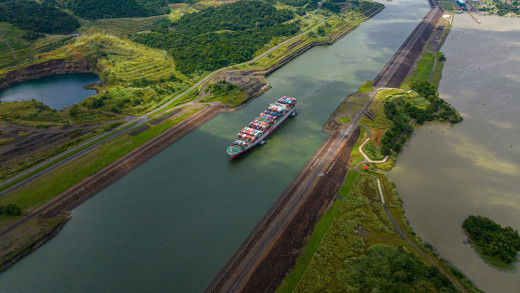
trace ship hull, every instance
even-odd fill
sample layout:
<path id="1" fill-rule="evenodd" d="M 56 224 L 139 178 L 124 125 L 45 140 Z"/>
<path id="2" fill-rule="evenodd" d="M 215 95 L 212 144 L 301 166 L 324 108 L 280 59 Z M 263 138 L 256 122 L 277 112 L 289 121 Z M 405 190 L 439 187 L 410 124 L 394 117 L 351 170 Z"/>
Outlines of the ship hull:
<path id="1" fill-rule="evenodd" d="M 233 154 L 228 154 L 230 155 L 230 159 L 228 160 L 231 160 L 243 153 L 246 152 L 255 146 L 260 142 L 266 138 L 280 125 L 294 112 L 297 111 L 295 107 L 288 112 L 283 116 L 282 116 L 278 122 L 277 122 L 271 127 L 265 133 L 243 150 L 237 153 Z"/>

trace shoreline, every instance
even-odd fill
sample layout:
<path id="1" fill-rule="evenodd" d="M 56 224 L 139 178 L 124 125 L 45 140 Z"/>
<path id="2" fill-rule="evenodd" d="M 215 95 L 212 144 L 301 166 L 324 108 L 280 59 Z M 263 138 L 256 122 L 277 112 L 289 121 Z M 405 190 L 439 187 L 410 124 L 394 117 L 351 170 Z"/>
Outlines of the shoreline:
<path id="1" fill-rule="evenodd" d="M 45 203 L 34 212 L 26 215 L 22 220 L 0 232 L 0 237 L 4 237 L 8 233 L 27 221 L 36 217 L 42 217 L 51 218 L 73 209 L 116 181 L 155 155 L 217 115 L 222 112 L 234 111 L 260 95 L 260 91 L 250 97 L 235 109 L 225 107 L 220 105 L 207 107 L 192 115 L 160 134 L 151 139 L 129 153 L 111 163 L 106 167 L 94 173 L 51 200 Z M 313 40 L 304 46 L 286 54 L 266 69 L 260 70 L 248 70 L 251 75 L 259 74 L 264 81 L 267 76 L 299 56 L 316 46 L 333 44 L 356 28 L 361 24 L 383 10 L 385 6 L 381 6 L 363 19 L 353 27 L 345 26 L 331 37 L 328 42 Z M 42 237 L 42 243 L 25 254 L 15 258 L 9 258 L 1 264 L 3 271 L 56 235 L 62 227 L 58 231 L 53 230 Z M 204 81 L 201 86 L 212 81 L 220 75 L 233 70 L 223 70 L 223 71 Z M 60 64 L 66 60 L 61 58 L 56 64 Z M 125 165 L 119 169 L 113 170 L 119 165 Z M 81 73 L 72 71 L 64 73 Z M 244 68 L 237 71 L 244 71 Z"/>
<path id="2" fill-rule="evenodd" d="M 250 291 L 261 288 L 268 291 L 275 291 L 286 276 L 294 267 L 317 223 L 323 214 L 334 202 L 339 186 L 338 181 L 343 182 L 352 161 L 351 152 L 358 139 L 360 127 L 356 127 L 356 134 L 348 137 L 347 143 L 351 149 L 346 153 L 347 161 L 341 158 L 340 152 L 332 151 L 335 155 L 331 157 L 320 158 L 322 151 L 329 148 L 333 141 L 344 142 L 347 136 L 343 137 L 336 132 L 343 127 L 335 119 L 343 105 L 350 102 L 348 96 L 331 115 L 330 119 L 324 125 L 323 130 L 328 132 L 329 136 L 316 153 L 307 163 L 298 176 L 258 224 L 223 268 L 208 286 L 204 292 Z M 378 75 L 379 79 L 378 89 L 398 83 L 401 84 L 421 55 L 424 46 L 429 39 L 443 12 L 433 0 L 429 0 L 431 8 L 423 19 Z M 324 201 L 322 207 L 312 210 L 314 218 L 310 219 L 308 215 L 308 207 L 311 201 L 317 201 L 315 193 L 328 194 L 332 191 L 333 197 Z M 374 88 L 372 95 L 351 125 L 356 126 L 359 119 L 370 104 L 378 91 Z M 343 162 L 344 171 L 337 171 L 331 175 L 335 180 L 328 177 L 329 172 L 334 169 L 336 162 Z M 289 196 L 294 186 L 306 186 L 300 195 Z M 454 277 L 450 277 L 453 283 L 464 292 L 465 288 Z M 310 171 L 314 168 L 323 171 L 315 178 Z M 318 187 L 324 184 L 324 180 L 335 184 L 328 188 Z M 303 203 L 296 205 L 289 203 L 292 199 Z M 386 75 L 384 82 L 380 81 L 382 75 Z M 450 276 L 446 271 L 442 271 L 445 275 Z M 430 258 L 425 256 L 428 261 L 433 262 Z M 315 165 L 321 160 L 320 165 Z M 311 181 L 304 184 L 305 180 Z M 350 140 L 355 137 L 354 142 Z"/>

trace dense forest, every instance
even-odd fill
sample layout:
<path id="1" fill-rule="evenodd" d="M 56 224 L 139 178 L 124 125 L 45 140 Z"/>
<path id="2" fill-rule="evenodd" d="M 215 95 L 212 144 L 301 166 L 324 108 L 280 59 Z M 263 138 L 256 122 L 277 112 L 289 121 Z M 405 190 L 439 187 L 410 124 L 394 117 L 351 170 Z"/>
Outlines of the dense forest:
<path id="1" fill-rule="evenodd" d="M 72 32 L 80 26 L 78 21 L 72 16 L 60 10 L 46 2 L 43 4 L 31 1 L 4 1 L 0 0 L 0 22 L 8 22 L 22 29 L 32 31 L 44 33 L 68 33 Z"/>
<path id="2" fill-rule="evenodd" d="M 391 128 L 386 130 L 383 135 L 381 141 L 381 152 L 385 155 L 389 154 L 391 149 L 399 151 L 407 137 L 413 132 L 413 126 L 409 124 L 411 119 L 415 119 L 417 123 L 422 124 L 426 121 L 438 120 L 441 121 L 448 121 L 454 123 L 462 122 L 462 118 L 456 110 L 442 99 L 440 99 L 435 87 L 424 81 L 413 82 L 410 87 L 418 93 L 423 98 L 429 102 L 428 107 L 420 107 L 416 104 L 401 98 L 393 98 L 385 102 L 384 107 L 385 116 L 392 122 Z"/>
<path id="3" fill-rule="evenodd" d="M 376 245 L 371 247 L 360 257 L 347 259 L 343 264 L 342 270 L 338 271 L 338 281 L 343 292 L 441 292 L 459 292 L 446 276 L 445 276 L 435 267 L 427 265 L 414 254 L 410 252 L 401 246 L 397 247 L 382 245 Z"/>
<path id="4" fill-rule="evenodd" d="M 254 53 L 274 37 L 291 35 L 297 33 L 299 29 L 296 23 L 285 24 L 283 23 L 293 18 L 293 13 L 287 10 L 277 10 L 272 5 L 258 1 L 242 1 L 234 3 L 211 7 L 199 12 L 185 15 L 170 27 L 158 27 L 153 32 L 133 35 L 132 40 L 156 48 L 167 50 L 175 60 L 176 68 L 184 73 L 192 73 L 199 70 L 214 70 L 232 64 L 243 62 L 252 58 Z"/>
<path id="5" fill-rule="evenodd" d="M 520 236 L 518 232 L 509 227 L 504 228 L 490 219 L 482 216 L 470 216 L 464 220 L 462 227 L 468 235 L 471 242 L 474 243 L 478 251 L 482 253 L 483 255 L 501 263 L 510 264 L 517 260 L 518 251 L 520 250 Z"/>
<path id="6" fill-rule="evenodd" d="M 114 18 L 133 17 L 142 17 L 166 14 L 170 12 L 167 0 L 56 0 L 61 7 L 71 10 L 77 16 L 88 19 Z"/>

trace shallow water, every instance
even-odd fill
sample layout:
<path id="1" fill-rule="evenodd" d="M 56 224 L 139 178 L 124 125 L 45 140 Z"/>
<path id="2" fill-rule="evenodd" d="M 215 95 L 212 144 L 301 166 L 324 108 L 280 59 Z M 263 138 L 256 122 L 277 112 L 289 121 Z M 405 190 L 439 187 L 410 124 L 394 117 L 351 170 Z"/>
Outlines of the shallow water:
<path id="1" fill-rule="evenodd" d="M 89 73 L 77 73 L 73 74 L 61 74 L 30 81 L 23 82 L 9 87 L 0 92 L 0 102 L 24 101 L 34 99 L 40 101 L 51 108 L 59 110 L 71 105 L 79 103 L 86 98 L 96 94 L 95 90 L 85 90 L 83 86 L 95 83 L 99 83 L 100 79 L 95 74 Z"/>
<path id="2" fill-rule="evenodd" d="M 404 0 L 384 4 L 388 7 L 375 17 L 332 46 L 316 47 L 269 76 L 272 89 L 234 113 L 219 115 L 147 162 L 73 211 L 72 219 L 57 236 L 42 247 L 0 275 L 0 287 L 10 291 L 65 292 L 93 291 L 200 292 L 205 288 L 326 138 L 321 129 L 331 113 L 348 94 L 354 92 L 365 80 L 373 79 L 430 8 L 426 1 Z M 299 99 L 297 106 L 299 115 L 285 122 L 269 138 L 267 144 L 229 162 L 225 150 L 240 129 L 273 101 L 284 95 L 293 96 Z"/>
<path id="3" fill-rule="evenodd" d="M 432 244 L 439 254 L 460 269 L 480 288 L 488 292 L 520 292 L 520 275 L 519 271 L 500 271 L 483 262 L 470 246 L 463 243 L 466 238 L 461 226 L 467 216 L 476 214 L 489 217 L 504 226 L 510 226 L 520 231 L 520 24 L 520 19 L 492 17 L 480 17 L 482 25 L 478 25 L 466 14 L 456 16 L 453 28 L 442 50 L 447 59 L 439 89 L 441 97 L 453 105 L 462 115 L 465 121 L 456 125 L 433 123 L 416 128 L 412 139 L 408 141 L 399 157 L 397 165 L 390 175 L 404 201 L 406 214 L 415 232 L 423 239 Z"/>

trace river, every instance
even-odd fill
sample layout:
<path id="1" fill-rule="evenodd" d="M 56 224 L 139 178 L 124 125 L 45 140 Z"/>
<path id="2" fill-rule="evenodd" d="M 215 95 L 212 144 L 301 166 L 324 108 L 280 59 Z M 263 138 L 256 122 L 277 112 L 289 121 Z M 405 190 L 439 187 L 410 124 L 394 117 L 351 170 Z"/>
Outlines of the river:
<path id="1" fill-rule="evenodd" d="M 82 86 L 95 83 L 99 83 L 100 79 L 95 74 L 89 73 L 77 73 L 73 74 L 61 74 L 21 83 L 8 87 L 0 92 L 0 102 L 22 101 L 34 99 L 40 101 L 46 105 L 53 109 L 60 110 L 68 106 L 79 103 L 84 99 L 95 94 L 95 90 L 86 90 Z"/>
<path id="2" fill-rule="evenodd" d="M 442 50 L 447 59 L 439 89 L 440 96 L 453 105 L 462 115 L 465 121 L 456 125 L 430 123 L 416 129 L 413 136 L 405 145 L 399 157 L 396 168 L 389 174 L 404 202 L 406 214 L 415 232 L 424 240 L 432 244 L 438 253 L 461 270 L 481 289 L 487 292 L 520 292 L 520 272 L 516 271 L 504 271 L 498 270 L 483 262 L 470 246 L 463 243 L 466 238 L 460 225 L 469 214 L 486 216 L 505 226 L 520 230 L 520 82 L 520 19 L 493 17 L 481 17 L 481 25 L 477 25 L 467 14 L 455 16 L 454 25 Z"/>
<path id="3" fill-rule="evenodd" d="M 331 113 L 348 94 L 354 92 L 363 82 L 374 78 L 430 8 L 424 0 L 398 0 L 384 3 L 387 8 L 334 45 L 314 48 L 269 76 L 272 89 L 234 113 L 219 115 L 150 160 L 73 211 L 71 220 L 56 237 L 0 275 L 1 292 L 36 291 L 41 292 L 170 292 L 200 292 L 205 288 L 326 138 L 321 129 Z M 298 116 L 285 122 L 268 140 L 267 144 L 229 162 L 226 153 L 226 147 L 233 141 L 238 130 L 283 94 L 298 97 Z"/>

